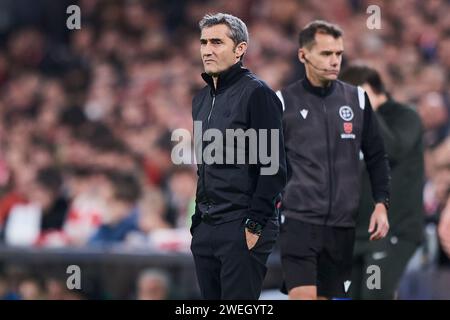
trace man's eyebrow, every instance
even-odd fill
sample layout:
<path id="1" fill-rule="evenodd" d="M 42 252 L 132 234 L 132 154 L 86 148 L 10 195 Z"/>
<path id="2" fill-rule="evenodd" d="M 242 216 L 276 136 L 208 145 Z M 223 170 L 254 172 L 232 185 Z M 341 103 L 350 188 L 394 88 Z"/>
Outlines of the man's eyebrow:
<path id="1" fill-rule="evenodd" d="M 338 53 L 342 53 L 345 51 L 343 50 L 339 50 L 335 51 L 329 50 L 324 50 L 319 53 L 324 54 L 332 54 L 334 52 Z"/>
<path id="2" fill-rule="evenodd" d="M 215 42 L 222 42 L 224 41 L 220 38 L 208 38 L 210 39 L 204 38 L 202 38 L 201 37 L 200 42 L 208 42 L 206 41 Z"/>

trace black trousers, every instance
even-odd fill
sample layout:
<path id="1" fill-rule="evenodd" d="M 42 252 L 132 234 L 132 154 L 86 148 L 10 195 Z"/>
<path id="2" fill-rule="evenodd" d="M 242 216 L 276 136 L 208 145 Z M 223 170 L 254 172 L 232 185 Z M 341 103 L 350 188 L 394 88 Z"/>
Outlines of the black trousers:
<path id="1" fill-rule="evenodd" d="M 257 300 L 260 295 L 264 278 L 267 270 L 266 262 L 274 246 L 279 233 L 279 224 L 276 218 L 268 222 L 254 247 L 249 251 L 246 241 L 244 220 L 241 219 L 217 225 L 201 222 L 193 231 L 193 236 L 191 244 L 191 249 L 194 258 L 197 276 L 202 297 L 208 300 Z"/>
<path id="2" fill-rule="evenodd" d="M 353 299 L 358 300 L 390 300 L 395 299 L 396 292 L 402 276 L 406 268 L 409 261 L 420 244 L 391 235 L 383 239 L 373 242 L 360 240 L 356 241 L 353 256 L 352 282 L 351 293 Z M 380 288 L 370 289 L 367 284 L 367 280 L 371 273 L 367 271 L 370 265 L 378 266 L 381 272 L 380 283 Z"/>

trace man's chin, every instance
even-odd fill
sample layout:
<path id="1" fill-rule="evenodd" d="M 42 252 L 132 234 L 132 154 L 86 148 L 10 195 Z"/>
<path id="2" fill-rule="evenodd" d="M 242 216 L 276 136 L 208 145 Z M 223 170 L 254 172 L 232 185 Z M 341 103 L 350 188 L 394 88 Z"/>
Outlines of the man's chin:
<path id="1" fill-rule="evenodd" d="M 325 78 L 330 81 L 337 80 L 338 78 L 338 74 L 328 74 Z"/>
<path id="2" fill-rule="evenodd" d="M 217 77 L 220 72 L 216 70 L 205 69 L 205 73 L 209 75 L 209 76 L 216 77 Z"/>

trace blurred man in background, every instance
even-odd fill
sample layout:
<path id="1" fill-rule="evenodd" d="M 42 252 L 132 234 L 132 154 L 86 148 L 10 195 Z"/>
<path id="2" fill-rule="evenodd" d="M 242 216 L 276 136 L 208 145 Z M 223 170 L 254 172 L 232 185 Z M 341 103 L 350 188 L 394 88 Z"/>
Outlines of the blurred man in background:
<path id="1" fill-rule="evenodd" d="M 137 282 L 137 289 L 136 300 L 165 300 L 169 299 L 170 287 L 170 277 L 168 273 L 162 270 L 154 269 L 146 269 L 141 272 L 138 277 Z"/>
<path id="2" fill-rule="evenodd" d="M 27 195 L 29 202 L 25 204 L 18 204 L 12 207 L 10 214 L 7 216 L 4 231 L 4 239 L 6 243 L 13 245 L 64 245 L 63 225 L 66 218 L 69 206 L 68 200 L 64 194 L 62 189 L 63 179 L 60 171 L 55 167 L 46 167 L 39 170 L 36 174 L 35 181 L 28 186 Z"/>
<path id="3" fill-rule="evenodd" d="M 450 196 L 449 196 L 445 207 L 441 214 L 441 216 L 438 228 L 438 234 L 441 242 L 442 248 L 448 257 L 450 258 Z"/>
<path id="4" fill-rule="evenodd" d="M 362 87 L 368 95 L 379 124 L 379 131 L 383 138 L 391 169 L 391 206 L 389 211 L 390 231 L 389 237 L 373 243 L 367 239 L 366 227 L 369 222 L 371 213 L 374 206 L 371 195 L 370 177 L 364 169 L 362 173 L 362 193 L 358 212 L 352 276 L 352 299 L 394 299 L 399 282 L 408 262 L 422 241 L 424 224 L 423 201 L 424 169 L 423 146 L 422 140 L 423 130 L 420 118 L 416 112 L 410 108 L 393 100 L 386 90 L 379 74 L 376 70 L 364 65 L 353 65 L 344 70 L 340 77 L 342 81 Z M 381 270 L 381 289 L 371 290 L 367 287 L 367 268 L 372 265 L 378 265 Z"/>
<path id="5" fill-rule="evenodd" d="M 89 240 L 89 244 L 94 245 L 103 245 L 122 242 L 126 240 L 127 236 L 132 232 L 138 230 L 138 217 L 139 219 L 138 203 L 141 193 L 141 188 L 137 179 L 132 174 L 120 173 L 110 173 L 106 175 L 108 181 L 104 188 L 104 197 L 107 208 L 103 217 L 102 222 L 98 229 Z"/>

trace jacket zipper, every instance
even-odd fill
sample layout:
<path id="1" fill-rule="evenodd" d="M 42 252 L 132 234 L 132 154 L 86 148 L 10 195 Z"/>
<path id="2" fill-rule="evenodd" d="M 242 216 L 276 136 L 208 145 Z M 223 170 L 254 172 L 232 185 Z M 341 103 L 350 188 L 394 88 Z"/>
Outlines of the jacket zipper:
<path id="1" fill-rule="evenodd" d="M 331 162 L 330 148 L 329 133 L 329 129 L 327 113 L 326 107 L 324 102 L 323 101 L 322 106 L 324 111 L 325 117 L 326 136 L 327 150 L 328 169 L 329 173 L 329 195 L 328 212 L 326 217 L 324 221 L 325 226 L 329 218 L 331 212 L 332 196 L 332 183 Z"/>
<path id="2" fill-rule="evenodd" d="M 209 209 L 211 206 L 211 202 L 208 196 L 205 180 L 205 165 L 203 162 L 202 167 L 202 175 L 203 185 L 207 203 L 208 205 L 206 214 L 208 214 Z M 214 93 L 213 95 L 213 99 L 211 105 L 211 106 L 207 119 L 207 124 L 205 130 L 209 129 L 210 119 L 214 108 L 216 95 Z"/>
<path id="3" fill-rule="evenodd" d="M 209 124 L 211 115 L 214 108 L 215 102 L 215 96 L 216 98 L 215 94 L 213 94 L 213 98 L 212 103 L 209 114 L 207 120 L 207 128 L 208 126 L 207 130 L 209 128 Z"/>

